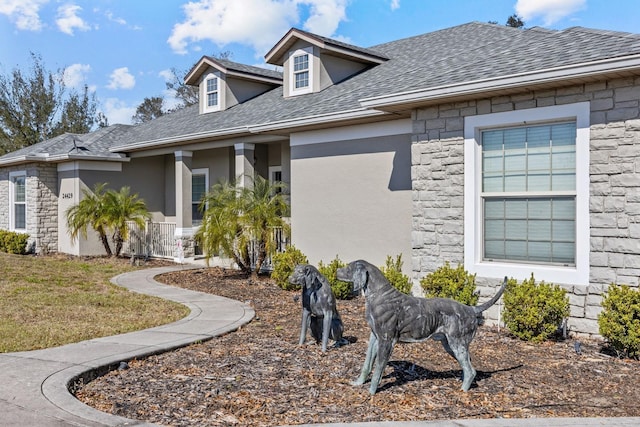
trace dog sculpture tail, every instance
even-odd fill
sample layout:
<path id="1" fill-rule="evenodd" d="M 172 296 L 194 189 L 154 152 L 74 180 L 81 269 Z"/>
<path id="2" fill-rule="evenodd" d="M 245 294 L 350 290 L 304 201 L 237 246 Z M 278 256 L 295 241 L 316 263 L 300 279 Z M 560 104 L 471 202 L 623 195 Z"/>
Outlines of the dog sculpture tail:
<path id="1" fill-rule="evenodd" d="M 485 311 L 495 304 L 505 291 L 507 285 L 508 279 L 506 275 L 502 285 L 496 294 L 488 301 L 484 303 L 479 306 L 475 306 L 473 307 L 476 314 L 479 314 Z"/>

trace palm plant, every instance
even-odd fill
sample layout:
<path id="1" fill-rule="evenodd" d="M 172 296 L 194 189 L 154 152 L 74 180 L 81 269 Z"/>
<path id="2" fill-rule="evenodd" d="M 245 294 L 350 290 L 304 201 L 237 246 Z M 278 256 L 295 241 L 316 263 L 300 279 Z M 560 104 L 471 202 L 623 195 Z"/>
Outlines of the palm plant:
<path id="1" fill-rule="evenodd" d="M 96 231 L 103 246 L 108 256 L 112 256 L 112 251 L 108 241 L 107 232 L 109 225 L 109 221 L 105 214 L 105 211 L 103 207 L 106 183 L 97 183 L 92 192 L 87 189 L 83 189 L 83 198 L 78 204 L 71 207 L 66 211 L 67 226 L 73 242 L 81 235 L 85 238 L 87 237 L 87 227 L 90 227 Z"/>
<path id="2" fill-rule="evenodd" d="M 87 228 L 90 227 L 96 231 L 103 246 L 108 256 L 119 256 L 122 250 L 124 242 L 128 235 L 127 221 L 134 221 L 139 227 L 144 227 L 146 221 L 150 216 L 144 201 L 138 198 L 138 194 L 130 194 L 130 187 L 122 187 L 120 191 L 110 190 L 104 191 L 108 183 L 97 183 L 92 192 L 88 190 L 83 190 L 83 199 L 76 205 L 69 208 L 66 212 L 67 224 L 72 240 L 77 239 L 79 235 L 87 238 Z M 115 245 L 115 253 L 111 248 L 108 237 L 108 232 L 112 232 L 112 239 Z"/>
<path id="3" fill-rule="evenodd" d="M 202 200 L 200 207 L 203 212 L 203 223 L 196 233 L 196 237 L 209 257 L 217 253 L 221 253 L 232 258 L 241 270 L 256 277 L 268 255 L 274 254 L 276 247 L 276 242 L 272 231 L 274 227 L 281 227 L 288 235 L 289 227 L 282 217 L 288 215 L 288 206 L 282 191 L 284 185 L 280 183 L 272 183 L 260 176 L 256 176 L 250 186 L 241 188 L 232 183 L 224 181 L 215 184 Z M 250 255 L 252 251 L 256 253 L 255 266 L 252 270 Z"/>
<path id="4" fill-rule="evenodd" d="M 112 190 L 107 192 L 104 199 L 104 207 L 108 221 L 109 227 L 113 230 L 113 234 L 112 238 L 115 245 L 115 256 L 119 256 L 122 250 L 124 242 L 128 236 L 129 229 L 127 225 L 127 221 L 134 221 L 140 228 L 144 228 L 146 221 L 150 218 L 150 214 L 147 209 L 144 200 L 140 199 L 137 194 L 130 194 L 130 187 L 124 186 L 117 192 Z"/>

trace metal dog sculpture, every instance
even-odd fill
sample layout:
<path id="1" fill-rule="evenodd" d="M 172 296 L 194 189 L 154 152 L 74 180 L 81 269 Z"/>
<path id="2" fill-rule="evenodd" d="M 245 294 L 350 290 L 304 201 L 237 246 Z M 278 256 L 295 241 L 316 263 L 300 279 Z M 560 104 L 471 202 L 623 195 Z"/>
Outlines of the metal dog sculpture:
<path id="1" fill-rule="evenodd" d="M 307 330 L 311 328 L 311 333 L 317 344 L 322 342 L 322 351 L 326 352 L 329 337 L 334 340 L 337 347 L 347 342 L 342 336 L 343 332 L 343 324 L 336 308 L 336 301 L 328 281 L 314 266 L 306 264 L 298 264 L 289 278 L 289 283 L 300 285 L 302 289 L 302 320 L 299 345 L 305 344 Z"/>
<path id="2" fill-rule="evenodd" d="M 506 287 L 507 277 L 496 294 L 488 302 L 476 307 L 462 304 L 452 299 L 442 298 L 422 298 L 410 296 L 400 292 L 393 287 L 378 268 L 364 260 L 357 260 L 336 271 L 338 280 L 352 282 L 354 293 L 362 291 L 366 300 L 365 316 L 371 329 L 371 333 L 364 363 L 360 375 L 353 385 L 363 385 L 376 361 L 375 369 L 371 377 L 370 394 L 375 394 L 396 342 L 421 342 L 430 338 L 440 341 L 447 352 L 458 361 L 463 371 L 462 390 L 468 391 L 477 373 L 470 362 L 469 346 L 477 330 L 479 315 L 497 302 Z"/>

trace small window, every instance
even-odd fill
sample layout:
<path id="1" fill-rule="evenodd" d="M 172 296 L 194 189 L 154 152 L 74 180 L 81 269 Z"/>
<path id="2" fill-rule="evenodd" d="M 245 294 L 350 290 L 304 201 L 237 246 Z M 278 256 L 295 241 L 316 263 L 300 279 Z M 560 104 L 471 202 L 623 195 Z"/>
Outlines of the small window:
<path id="1" fill-rule="evenodd" d="M 304 94 L 312 92 L 314 75 L 313 77 L 313 62 L 314 60 L 312 47 L 308 47 L 289 52 L 289 69 L 288 73 L 289 79 L 288 88 L 289 86 L 288 95 L 292 96 Z"/>
<path id="2" fill-rule="evenodd" d="M 208 169 L 195 169 L 192 173 L 192 226 L 202 225 L 203 213 L 200 209 L 200 205 L 206 193 L 208 186 Z"/>
<path id="3" fill-rule="evenodd" d="M 309 63 L 308 54 L 302 54 L 294 57 L 294 67 L 295 87 L 296 89 L 305 88 L 309 86 Z"/>
<path id="4" fill-rule="evenodd" d="M 214 107 L 218 106 L 218 77 L 213 77 L 206 80 L 206 91 L 207 107 Z"/>
<path id="5" fill-rule="evenodd" d="M 10 226 L 12 230 L 26 230 L 26 172 L 11 172 L 10 177 Z"/>

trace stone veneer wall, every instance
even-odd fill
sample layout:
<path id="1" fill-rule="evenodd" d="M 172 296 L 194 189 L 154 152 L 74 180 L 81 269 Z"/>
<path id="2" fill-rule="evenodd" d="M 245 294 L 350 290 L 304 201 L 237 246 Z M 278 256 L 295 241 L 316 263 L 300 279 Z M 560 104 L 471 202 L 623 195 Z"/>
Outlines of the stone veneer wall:
<path id="1" fill-rule="evenodd" d="M 447 261 L 455 265 L 464 263 L 463 208 L 464 194 L 463 139 L 464 117 L 483 114 L 589 101 L 591 110 L 590 175 L 590 286 L 557 283 L 568 290 L 571 308 L 571 317 L 568 323 L 569 331 L 579 334 L 598 335 L 597 317 L 601 310 L 602 295 L 610 283 L 625 284 L 638 287 L 640 272 L 640 78 L 623 78 L 615 80 L 471 101 L 445 104 L 417 110 L 413 114 L 412 172 L 413 192 L 412 266 L 415 282 Z M 491 296 L 499 284 L 495 279 L 476 277 L 482 301 Z M 494 322 L 498 319 L 498 307 L 486 313 L 488 319 Z"/>
<path id="2" fill-rule="evenodd" d="M 9 172 L 26 171 L 26 192 L 27 218 L 26 231 L 30 236 L 28 245 L 31 251 L 39 254 L 57 251 L 58 234 L 57 187 L 57 169 L 55 165 L 38 163 L 32 163 L 24 165 L 8 167 L 0 169 L 0 228 L 9 229 Z"/>

